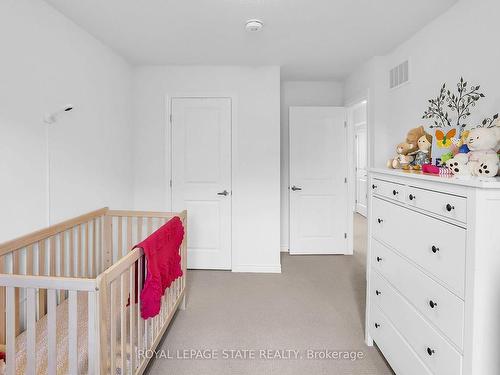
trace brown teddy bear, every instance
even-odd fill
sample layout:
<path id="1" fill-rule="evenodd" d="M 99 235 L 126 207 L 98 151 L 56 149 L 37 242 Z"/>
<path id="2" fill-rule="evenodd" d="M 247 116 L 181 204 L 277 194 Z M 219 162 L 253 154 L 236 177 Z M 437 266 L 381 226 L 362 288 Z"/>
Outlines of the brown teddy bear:
<path id="1" fill-rule="evenodd" d="M 399 168 L 408 169 L 410 168 L 410 164 L 414 159 L 414 155 L 419 151 L 418 144 L 418 140 L 427 133 L 422 126 L 419 127 L 410 129 L 410 130 L 407 134 L 406 140 L 398 145 L 396 149 L 398 155 L 395 158 L 388 160 L 387 165 L 388 168 L 399 169 Z"/>

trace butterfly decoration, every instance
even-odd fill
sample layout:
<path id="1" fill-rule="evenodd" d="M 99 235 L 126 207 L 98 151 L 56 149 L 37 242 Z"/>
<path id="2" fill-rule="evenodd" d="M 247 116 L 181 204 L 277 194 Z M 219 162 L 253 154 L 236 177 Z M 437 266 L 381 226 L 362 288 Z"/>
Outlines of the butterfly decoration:
<path id="1" fill-rule="evenodd" d="M 446 134 L 442 131 L 440 130 L 436 130 L 435 134 L 437 141 L 437 143 L 438 147 L 443 148 L 449 148 L 452 144 L 457 131 L 456 129 L 450 129 Z"/>

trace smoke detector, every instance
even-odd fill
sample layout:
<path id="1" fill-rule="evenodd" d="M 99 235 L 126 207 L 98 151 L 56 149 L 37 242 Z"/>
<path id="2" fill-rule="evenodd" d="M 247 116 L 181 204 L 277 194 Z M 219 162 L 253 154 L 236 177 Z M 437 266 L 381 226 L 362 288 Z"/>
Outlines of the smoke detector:
<path id="1" fill-rule="evenodd" d="M 260 32 L 263 27 L 263 22 L 257 19 L 251 19 L 246 22 L 246 26 L 245 27 L 248 32 Z"/>

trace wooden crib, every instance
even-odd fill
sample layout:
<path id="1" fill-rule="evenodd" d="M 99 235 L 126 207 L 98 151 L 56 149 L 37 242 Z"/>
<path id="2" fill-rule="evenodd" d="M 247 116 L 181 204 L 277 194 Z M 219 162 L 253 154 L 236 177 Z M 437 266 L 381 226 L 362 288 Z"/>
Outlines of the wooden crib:
<path id="1" fill-rule="evenodd" d="M 180 217 L 186 230 L 187 212 L 177 213 L 127 211 L 115 211 L 103 208 L 8 242 L 0 245 L 0 292 L 0 341 L 6 350 L 6 374 L 80 374 L 141 374 L 145 369 L 151 356 L 143 354 L 156 348 L 178 307 L 184 308 L 185 299 L 187 255 L 186 234 L 180 249 L 183 274 L 165 291 L 159 315 L 145 321 L 140 316 L 140 299 L 136 299 L 136 290 L 141 290 L 145 258 L 142 249 L 129 250 L 175 215 Z"/>

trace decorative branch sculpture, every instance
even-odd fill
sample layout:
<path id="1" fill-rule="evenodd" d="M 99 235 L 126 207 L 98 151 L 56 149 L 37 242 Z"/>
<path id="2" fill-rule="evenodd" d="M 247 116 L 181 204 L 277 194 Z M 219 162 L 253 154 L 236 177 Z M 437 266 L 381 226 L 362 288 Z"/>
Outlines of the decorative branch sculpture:
<path id="1" fill-rule="evenodd" d="M 430 105 L 423 115 L 422 119 L 432 119 L 433 123 L 429 128 L 441 128 L 455 126 L 460 130 L 460 136 L 466 126 L 465 120 L 471 115 L 471 110 L 481 98 L 486 97 L 480 90 L 480 86 L 469 86 L 467 81 L 461 77 L 457 85 L 457 94 L 446 89 L 446 84 L 442 85 L 440 92 L 437 98 L 429 100 Z M 493 122 L 500 116 L 496 114 L 491 118 L 485 119 L 479 127 L 492 127 Z M 452 121 L 446 107 L 456 114 L 456 123 L 452 126 Z"/>
<path id="2" fill-rule="evenodd" d="M 447 111 L 444 110 L 445 103 L 446 99 L 446 84 L 442 85 L 440 92 L 436 99 L 431 99 L 428 101 L 430 104 L 427 110 L 424 112 L 423 119 L 434 119 L 434 124 L 429 127 L 432 128 L 442 128 L 446 126 L 451 126 L 451 122 Z"/>

